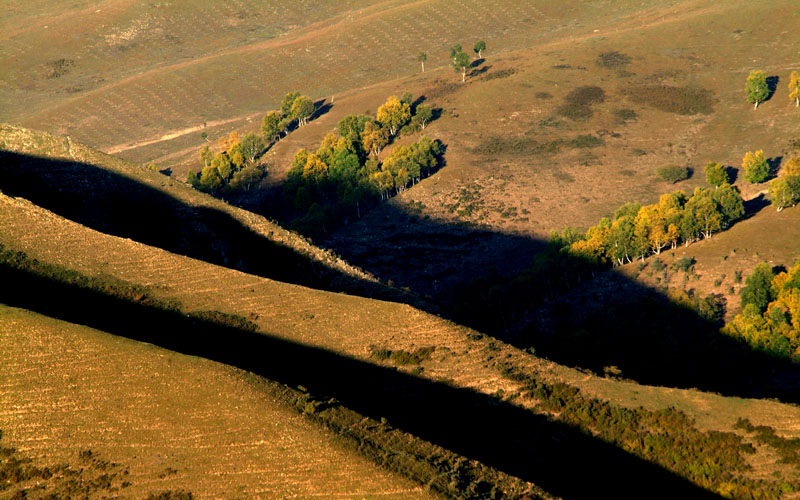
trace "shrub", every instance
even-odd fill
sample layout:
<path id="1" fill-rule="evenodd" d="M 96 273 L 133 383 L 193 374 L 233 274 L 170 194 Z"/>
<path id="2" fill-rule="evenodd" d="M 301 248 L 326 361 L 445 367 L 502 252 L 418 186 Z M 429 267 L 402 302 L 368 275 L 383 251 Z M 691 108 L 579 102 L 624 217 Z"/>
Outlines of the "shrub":
<path id="1" fill-rule="evenodd" d="M 694 258 L 688 257 L 682 257 L 676 261 L 673 265 L 674 268 L 680 271 L 689 272 L 692 268 L 695 262 Z"/>
<path id="2" fill-rule="evenodd" d="M 689 168 L 675 165 L 665 165 L 657 168 L 655 171 L 655 175 L 662 180 L 666 182 L 675 183 L 685 180 L 689 177 Z"/>
<path id="3" fill-rule="evenodd" d="M 625 54 L 617 51 L 613 51 L 609 52 L 600 53 L 595 63 L 599 66 L 610 69 L 618 69 L 626 66 L 631 63 L 631 57 Z"/>

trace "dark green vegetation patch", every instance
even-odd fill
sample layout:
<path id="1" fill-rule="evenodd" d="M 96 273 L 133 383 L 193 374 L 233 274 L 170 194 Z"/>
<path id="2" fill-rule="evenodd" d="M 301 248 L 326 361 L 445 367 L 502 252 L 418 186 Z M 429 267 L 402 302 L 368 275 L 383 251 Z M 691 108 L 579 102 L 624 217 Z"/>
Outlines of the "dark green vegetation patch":
<path id="1" fill-rule="evenodd" d="M 661 111 L 683 115 L 711 114 L 714 110 L 713 105 L 717 102 L 712 91 L 706 89 L 690 87 L 679 87 L 664 85 L 650 85 L 630 88 L 623 91 L 624 95 L 633 102 L 651 107 Z"/>
<path id="2" fill-rule="evenodd" d="M 619 69 L 631 64 L 631 57 L 618 51 L 611 51 L 599 54 L 596 63 L 599 66 L 609 69 Z"/>

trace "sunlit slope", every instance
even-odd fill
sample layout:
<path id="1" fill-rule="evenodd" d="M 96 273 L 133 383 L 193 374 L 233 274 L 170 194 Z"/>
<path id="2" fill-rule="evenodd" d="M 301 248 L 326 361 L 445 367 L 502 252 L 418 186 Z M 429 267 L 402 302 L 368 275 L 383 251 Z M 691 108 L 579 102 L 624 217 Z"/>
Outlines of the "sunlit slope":
<path id="1" fill-rule="evenodd" d="M 68 135 L 102 150 L 118 150 L 191 128 L 261 112 L 274 107 L 285 92 L 297 89 L 315 98 L 327 97 L 342 91 L 413 74 L 419 70 L 414 57 L 419 50 L 429 53 L 428 68 L 447 65 L 448 46 L 461 42 L 469 52 L 474 41 L 483 37 L 494 54 L 618 25 L 629 16 L 661 7 L 661 2 L 558 2 L 496 2 L 490 5 L 474 0 L 455 3 L 444 0 L 427 0 L 415 2 L 354 3 L 342 6 L 337 2 L 294 4 L 290 11 L 302 19 L 293 23 L 307 26 L 285 31 L 285 35 L 274 39 L 274 22 L 285 28 L 293 22 L 268 21 L 263 29 L 258 20 L 270 18 L 270 9 L 259 9 L 254 19 L 239 14 L 250 10 L 243 3 L 203 2 L 199 10 L 183 2 L 169 6 L 113 4 L 104 21 L 84 21 L 91 15 L 75 16 L 70 10 L 40 30 L 8 30 L 4 59 L 14 66 L 4 83 L 7 90 L 1 119 Z M 66 45 L 52 43 L 54 28 Z M 18 15 L 17 24 L 25 25 L 24 12 Z M 224 27 L 220 41 L 214 26 Z M 309 18 L 320 22 L 308 25 Z"/>
<path id="2" fill-rule="evenodd" d="M 250 245 L 264 245 L 265 249 L 273 249 L 279 257 L 273 260 L 252 258 L 250 263 L 261 267 L 268 276 L 274 271 L 289 279 L 293 279 L 293 271 L 300 273 L 309 265 L 316 271 L 330 270 L 333 281 L 338 280 L 376 284 L 377 279 L 348 264 L 330 252 L 314 246 L 307 240 L 263 217 L 240 209 L 193 189 L 188 185 L 143 167 L 100 152 L 67 138 L 7 125 L 0 125 L 0 148 L 11 153 L 14 162 L 23 162 L 19 165 L 0 165 L 8 170 L 5 175 L 25 176 L 27 167 L 32 180 L 17 185 L 18 189 L 31 189 L 50 202 L 58 192 L 65 195 L 59 206 L 81 220 L 96 221 L 96 227 L 130 237 L 143 236 L 154 242 L 166 241 L 172 251 L 197 255 L 208 254 L 211 259 L 235 267 L 246 262 L 237 263 L 234 254 L 245 255 L 254 248 L 237 248 L 238 243 L 221 239 L 236 234 L 247 239 Z M 151 214 L 159 219 L 151 221 L 134 217 L 118 226 L 115 219 L 102 213 L 92 214 L 91 207 L 105 205 L 104 199 L 124 200 L 122 207 L 127 213 L 144 213 L 160 205 L 167 213 Z M 197 241 L 203 241 L 208 248 L 197 248 Z M 111 190 L 113 195 L 105 196 L 102 190 Z M 49 159 L 55 160 L 58 164 L 48 165 Z M 32 162 L 29 168 L 23 164 L 28 161 Z"/>
<path id="3" fill-rule="evenodd" d="M 419 487 L 380 468 L 335 443 L 334 436 L 287 405 L 277 384 L 256 383 L 253 376 L 207 360 L 183 355 L 0 304 L 0 355 L 4 361 L 0 384 L 0 423 L 4 447 L 13 446 L 39 466 L 67 465 L 81 471 L 97 459 L 114 463 L 103 471 L 110 480 L 85 487 L 92 497 L 111 494 L 125 498 L 139 498 L 169 490 L 191 491 L 195 498 L 270 498 L 330 496 L 353 498 L 433 498 Z M 38 483 L 49 488 L 37 493 L 34 481 L 23 481 L 2 492 L 8 495 L 27 487 L 29 499 L 69 486 L 57 476 Z"/>

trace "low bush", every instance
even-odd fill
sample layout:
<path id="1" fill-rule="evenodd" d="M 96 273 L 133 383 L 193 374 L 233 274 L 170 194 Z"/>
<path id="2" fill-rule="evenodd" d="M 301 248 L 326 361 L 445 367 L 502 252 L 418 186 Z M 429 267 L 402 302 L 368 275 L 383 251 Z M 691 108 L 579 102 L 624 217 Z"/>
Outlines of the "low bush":
<path id="1" fill-rule="evenodd" d="M 675 183 L 685 180 L 689 177 L 689 168 L 675 165 L 665 165 L 657 168 L 655 171 L 655 175 L 662 180 L 666 182 Z"/>

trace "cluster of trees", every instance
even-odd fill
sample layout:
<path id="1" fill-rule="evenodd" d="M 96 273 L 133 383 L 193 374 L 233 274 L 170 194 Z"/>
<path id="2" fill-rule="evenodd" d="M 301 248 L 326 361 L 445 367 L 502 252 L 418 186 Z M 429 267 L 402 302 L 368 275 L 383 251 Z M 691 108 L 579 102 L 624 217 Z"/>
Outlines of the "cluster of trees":
<path id="1" fill-rule="evenodd" d="M 227 137 L 223 136 L 219 140 L 216 148 L 218 152 L 214 152 L 208 145 L 200 151 L 200 161 L 203 166 L 199 175 L 192 170 L 189 171 L 187 181 L 196 189 L 213 194 L 229 189 L 237 189 L 248 190 L 263 178 L 266 173 L 263 167 L 258 166 L 255 162 L 265 148 L 264 140 L 255 133 L 250 133 L 241 138 L 238 133 L 234 131 Z"/>
<path id="2" fill-rule="evenodd" d="M 290 130 L 293 125 L 304 126 L 313 115 L 316 109 L 314 101 L 296 91 L 287 93 L 282 100 L 281 109 L 268 112 L 262 120 L 261 135 L 250 133 L 241 138 L 236 130 L 228 136 L 220 137 L 214 150 L 209 146 L 204 147 L 200 153 L 201 170 L 199 174 L 192 170 L 188 172 L 187 182 L 197 189 L 214 195 L 227 190 L 248 190 L 266 175 L 265 168 L 256 164 L 256 160 L 262 155 L 267 146 L 278 140 Z"/>
<path id="3" fill-rule="evenodd" d="M 338 123 L 338 133 L 327 133 L 318 149 L 312 152 L 304 148 L 298 151 L 293 160 L 284 189 L 287 200 L 299 215 L 293 219 L 292 227 L 307 235 L 326 234 L 329 227 L 352 216 L 360 217 L 362 208 L 401 192 L 431 173 L 438 165 L 441 152 L 440 143 L 423 135 L 416 143 L 396 147 L 382 162 L 377 156 L 397 133 L 423 130 L 434 114 L 429 106 L 413 106 L 413 96 L 407 92 L 402 99 L 392 96 L 378 109 L 376 119 L 363 115 L 348 115 Z"/>
<path id="4" fill-rule="evenodd" d="M 464 82 L 466 78 L 466 70 L 471 64 L 470 57 L 465 53 L 464 53 L 461 45 L 457 44 L 450 48 L 450 56 L 454 69 L 462 74 L 462 82 Z M 478 59 L 482 59 L 482 54 L 486 49 L 486 44 L 484 40 L 479 40 L 474 44 L 473 51 L 477 54 Z M 427 60 L 427 53 L 421 51 L 416 55 L 416 59 L 421 65 L 421 71 L 425 72 L 425 63 Z"/>
<path id="5" fill-rule="evenodd" d="M 785 208 L 796 205 L 800 200 L 800 157 L 792 157 L 783 168 L 780 175 L 776 178 L 770 181 L 769 186 L 768 196 L 772 204 L 776 207 L 778 212 L 782 211 Z"/>
<path id="6" fill-rule="evenodd" d="M 771 265 L 764 263 L 758 264 L 746 281 L 740 293 L 743 311 L 721 330 L 726 334 L 744 341 L 754 348 L 777 355 L 800 359 L 800 260 L 787 271 L 776 273 Z"/>
<path id="7" fill-rule="evenodd" d="M 714 189 L 697 188 L 691 196 L 682 191 L 662 195 L 657 204 L 643 206 L 637 203 L 627 203 L 615 211 L 613 218 L 602 218 L 598 225 L 591 227 L 585 234 L 569 229 L 562 234 L 554 233 L 550 238 L 561 243 L 567 252 L 588 262 L 603 264 L 621 265 L 636 258 L 644 259 L 649 254 L 658 254 L 666 247 L 674 248 L 681 242 L 687 245 L 701 238 L 710 238 L 713 233 L 725 228 L 743 216 L 745 212 L 743 199 L 737 187 L 724 183 Z"/>
<path id="8" fill-rule="evenodd" d="M 304 126 L 313 115 L 316 109 L 313 101 L 309 98 L 295 91 L 287 93 L 284 97 L 281 104 L 281 109 L 270 111 L 263 117 L 261 129 L 262 136 L 268 144 L 279 140 L 295 123 L 299 126 Z"/>

